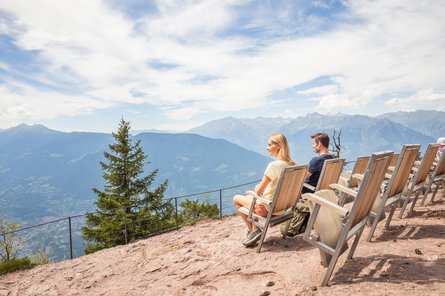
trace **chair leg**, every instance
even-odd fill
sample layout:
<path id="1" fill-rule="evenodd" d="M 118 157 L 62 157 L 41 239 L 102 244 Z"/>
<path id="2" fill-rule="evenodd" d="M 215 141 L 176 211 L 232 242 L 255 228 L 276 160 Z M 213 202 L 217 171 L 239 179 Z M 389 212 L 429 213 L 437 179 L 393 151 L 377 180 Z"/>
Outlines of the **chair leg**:
<path id="1" fill-rule="evenodd" d="M 285 239 L 286 239 L 286 236 L 288 235 L 286 235 L 291 222 L 291 219 L 289 219 L 286 224 L 285 230 L 283 234 L 282 233 L 282 238 Z"/>
<path id="2" fill-rule="evenodd" d="M 404 200 L 401 210 L 400 210 L 398 218 L 400 218 L 401 219 L 408 203 L 409 203 L 410 197 L 411 196 L 408 196 L 404 198 Z"/>
<path id="3" fill-rule="evenodd" d="M 394 203 L 391 208 L 390 214 L 389 214 L 384 227 L 386 229 L 390 228 L 389 227 L 389 225 L 395 211 L 396 207 L 396 203 Z"/>
<path id="4" fill-rule="evenodd" d="M 429 204 L 432 204 L 434 200 L 435 196 L 438 191 L 440 185 L 438 182 L 435 187 L 435 189 L 430 200 Z"/>
<path id="5" fill-rule="evenodd" d="M 350 250 L 348 254 L 347 259 L 352 259 L 352 257 L 358 244 L 360 238 L 363 232 L 364 228 L 363 226 L 356 234 L 356 236 Z"/>
<path id="6" fill-rule="evenodd" d="M 337 262 L 339 257 L 339 250 L 337 250 L 335 254 L 333 254 L 326 272 L 321 284 L 322 287 L 327 285 Z"/>
<path id="7" fill-rule="evenodd" d="M 257 253 L 260 253 L 264 239 L 268 228 L 269 224 L 267 221 L 262 232 L 259 242 L 258 246 L 256 250 Z"/>
<path id="8" fill-rule="evenodd" d="M 427 196 L 430 191 L 431 187 L 433 184 L 433 182 L 432 182 L 429 184 L 428 185 L 423 196 L 422 200 L 420 204 L 420 206 L 423 206 L 425 202 Z"/>
<path id="9" fill-rule="evenodd" d="M 413 212 L 414 210 L 415 205 L 421 192 L 421 189 L 419 189 L 416 193 L 411 205 L 410 210 L 410 212 Z"/>
<path id="10" fill-rule="evenodd" d="M 367 237 L 366 241 L 369 242 L 371 241 L 373 234 L 379 221 L 380 217 L 382 214 L 384 209 L 385 203 L 387 201 L 383 201 L 382 199 L 382 203 L 379 208 L 376 215 L 375 216 L 370 230 Z"/>

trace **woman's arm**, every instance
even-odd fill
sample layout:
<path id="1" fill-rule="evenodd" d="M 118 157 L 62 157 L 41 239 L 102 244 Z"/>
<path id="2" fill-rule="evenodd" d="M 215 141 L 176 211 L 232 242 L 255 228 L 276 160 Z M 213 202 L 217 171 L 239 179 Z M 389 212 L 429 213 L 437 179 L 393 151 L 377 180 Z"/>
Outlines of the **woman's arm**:
<path id="1" fill-rule="evenodd" d="M 267 186 L 270 182 L 271 180 L 268 176 L 264 175 L 260 183 L 255 186 L 254 190 L 258 196 L 259 195 L 262 194 L 265 190 Z"/>

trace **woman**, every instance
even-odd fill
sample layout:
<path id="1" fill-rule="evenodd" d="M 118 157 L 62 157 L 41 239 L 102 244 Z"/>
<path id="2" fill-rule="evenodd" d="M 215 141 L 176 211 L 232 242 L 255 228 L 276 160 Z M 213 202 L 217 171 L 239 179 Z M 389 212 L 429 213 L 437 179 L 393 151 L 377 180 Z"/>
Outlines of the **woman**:
<path id="1" fill-rule="evenodd" d="M 269 137 L 267 150 L 269 151 L 269 155 L 277 158 L 278 159 L 268 164 L 261 182 L 255 186 L 254 190 L 257 195 L 262 195 L 269 200 L 273 199 L 281 172 L 283 168 L 295 164 L 295 163 L 290 157 L 289 147 L 286 138 L 283 134 L 278 133 Z M 261 238 L 261 229 L 249 222 L 246 214 L 239 212 L 240 215 L 246 223 L 248 230 L 247 236 L 243 243 L 246 247 L 254 245 Z M 253 198 L 252 196 L 235 195 L 233 201 L 237 209 L 243 207 L 250 209 Z M 260 216 L 266 217 L 269 209 L 269 205 L 256 201 L 254 208 L 254 213 Z"/>

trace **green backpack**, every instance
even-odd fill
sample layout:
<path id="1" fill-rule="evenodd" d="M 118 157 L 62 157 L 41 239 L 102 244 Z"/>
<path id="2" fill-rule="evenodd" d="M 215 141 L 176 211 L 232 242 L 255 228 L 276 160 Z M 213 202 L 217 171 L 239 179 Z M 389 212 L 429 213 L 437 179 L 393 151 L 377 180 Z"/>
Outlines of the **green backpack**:
<path id="1" fill-rule="evenodd" d="M 304 202 L 298 202 L 296 206 L 296 210 L 294 213 L 293 217 L 290 221 L 289 227 L 286 233 L 285 232 L 286 225 L 289 221 L 283 222 L 280 226 L 280 231 L 282 234 L 286 234 L 288 236 L 294 236 L 296 235 L 304 232 L 308 221 L 309 220 L 310 212 L 308 204 Z"/>

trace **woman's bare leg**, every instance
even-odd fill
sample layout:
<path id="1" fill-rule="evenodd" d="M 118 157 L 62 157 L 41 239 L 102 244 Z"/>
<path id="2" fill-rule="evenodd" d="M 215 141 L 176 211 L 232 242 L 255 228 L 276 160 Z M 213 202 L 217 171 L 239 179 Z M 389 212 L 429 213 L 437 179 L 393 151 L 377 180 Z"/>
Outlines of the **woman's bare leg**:
<path id="1" fill-rule="evenodd" d="M 241 207 L 246 207 L 244 208 L 250 209 L 253 198 L 250 196 L 239 195 L 235 195 L 233 199 L 234 204 L 237 209 L 237 210 Z M 257 227 L 247 220 L 247 215 L 243 213 L 239 212 L 238 212 L 246 224 L 248 228 L 248 230 L 253 230 L 257 229 Z"/>

